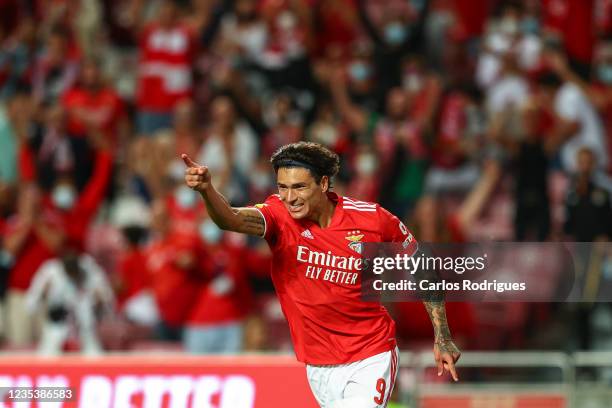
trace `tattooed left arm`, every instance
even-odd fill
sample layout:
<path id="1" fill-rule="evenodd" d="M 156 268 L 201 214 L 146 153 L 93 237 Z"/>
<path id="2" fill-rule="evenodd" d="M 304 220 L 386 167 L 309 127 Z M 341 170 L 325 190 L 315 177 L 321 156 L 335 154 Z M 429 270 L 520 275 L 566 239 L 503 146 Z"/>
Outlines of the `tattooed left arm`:
<path id="1" fill-rule="evenodd" d="M 448 325 L 444 301 L 425 301 L 424 304 L 428 313 L 434 329 L 434 355 L 437 366 L 439 377 L 446 370 L 450 373 L 454 380 L 458 382 L 458 376 L 456 371 L 455 364 L 461 355 L 460 351 L 453 341 Z"/>

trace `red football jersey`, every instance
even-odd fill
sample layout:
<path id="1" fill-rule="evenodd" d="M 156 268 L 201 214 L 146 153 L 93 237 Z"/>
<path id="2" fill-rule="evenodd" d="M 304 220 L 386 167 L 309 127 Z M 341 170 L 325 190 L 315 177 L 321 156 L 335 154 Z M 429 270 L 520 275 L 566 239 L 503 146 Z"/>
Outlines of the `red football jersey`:
<path id="1" fill-rule="evenodd" d="M 328 193 L 329 198 L 337 204 L 330 225 L 326 228 L 319 227 L 317 223 L 306 219 L 298 220 L 293 219 L 277 194 L 269 197 L 264 203 L 254 206 L 263 214 L 265 221 L 265 237 L 272 251 L 272 279 L 285 316 L 288 320 L 297 360 L 314 365 L 335 365 L 357 361 L 392 349 L 396 346 L 395 335 L 395 324 L 384 307 L 374 302 L 361 301 L 361 281 L 360 277 L 361 259 L 359 242 L 410 242 L 412 247 L 416 248 L 416 241 L 400 220 L 378 205 Z"/>

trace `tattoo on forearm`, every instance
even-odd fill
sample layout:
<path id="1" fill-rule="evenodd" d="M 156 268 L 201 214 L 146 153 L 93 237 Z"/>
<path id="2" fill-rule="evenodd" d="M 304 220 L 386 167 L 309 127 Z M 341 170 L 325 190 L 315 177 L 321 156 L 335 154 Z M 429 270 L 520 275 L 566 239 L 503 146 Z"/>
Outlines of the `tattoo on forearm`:
<path id="1" fill-rule="evenodd" d="M 443 340 L 451 339 L 450 330 L 448 326 L 447 319 L 445 311 L 445 306 L 444 302 L 424 302 L 425 307 L 428 313 L 434 329 L 434 333 L 436 341 Z"/>
<path id="2" fill-rule="evenodd" d="M 243 219 L 244 232 L 255 235 L 262 235 L 264 232 L 264 228 L 265 224 L 264 220 L 261 216 L 251 215 L 245 215 Z"/>
<path id="3" fill-rule="evenodd" d="M 445 304 L 442 300 L 437 302 L 423 302 L 428 313 L 434 329 L 435 342 L 441 352 L 459 353 L 459 351 L 452 339 L 446 316 Z"/>

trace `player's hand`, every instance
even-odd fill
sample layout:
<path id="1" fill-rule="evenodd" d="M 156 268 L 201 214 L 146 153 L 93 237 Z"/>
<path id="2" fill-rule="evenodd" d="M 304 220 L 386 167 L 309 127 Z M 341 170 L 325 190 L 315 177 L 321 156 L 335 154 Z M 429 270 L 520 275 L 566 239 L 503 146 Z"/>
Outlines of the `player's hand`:
<path id="1" fill-rule="evenodd" d="M 455 364 L 459 359 L 461 355 L 461 352 L 452 340 L 447 340 L 434 343 L 434 356 L 437 367 L 438 376 L 442 376 L 445 370 L 450 373 L 454 381 L 458 381 L 459 379 L 456 369 Z"/>
<path id="2" fill-rule="evenodd" d="M 201 166 L 193 161 L 188 155 L 182 153 L 181 157 L 187 167 L 185 171 L 185 181 L 188 187 L 192 189 L 201 193 L 205 192 L 208 188 L 210 186 L 211 178 L 210 172 L 206 166 Z"/>

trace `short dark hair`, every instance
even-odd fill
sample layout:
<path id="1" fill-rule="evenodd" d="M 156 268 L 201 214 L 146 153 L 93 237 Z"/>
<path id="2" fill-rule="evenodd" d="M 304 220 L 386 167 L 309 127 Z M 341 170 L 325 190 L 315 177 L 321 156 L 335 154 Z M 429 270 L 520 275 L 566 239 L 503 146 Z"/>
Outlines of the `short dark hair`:
<path id="1" fill-rule="evenodd" d="M 271 157 L 270 161 L 276 173 L 279 168 L 302 167 L 308 169 L 317 183 L 320 183 L 322 176 L 328 176 L 331 186 L 331 179 L 339 172 L 339 156 L 334 152 L 320 144 L 312 142 L 297 142 L 280 147 Z"/>

